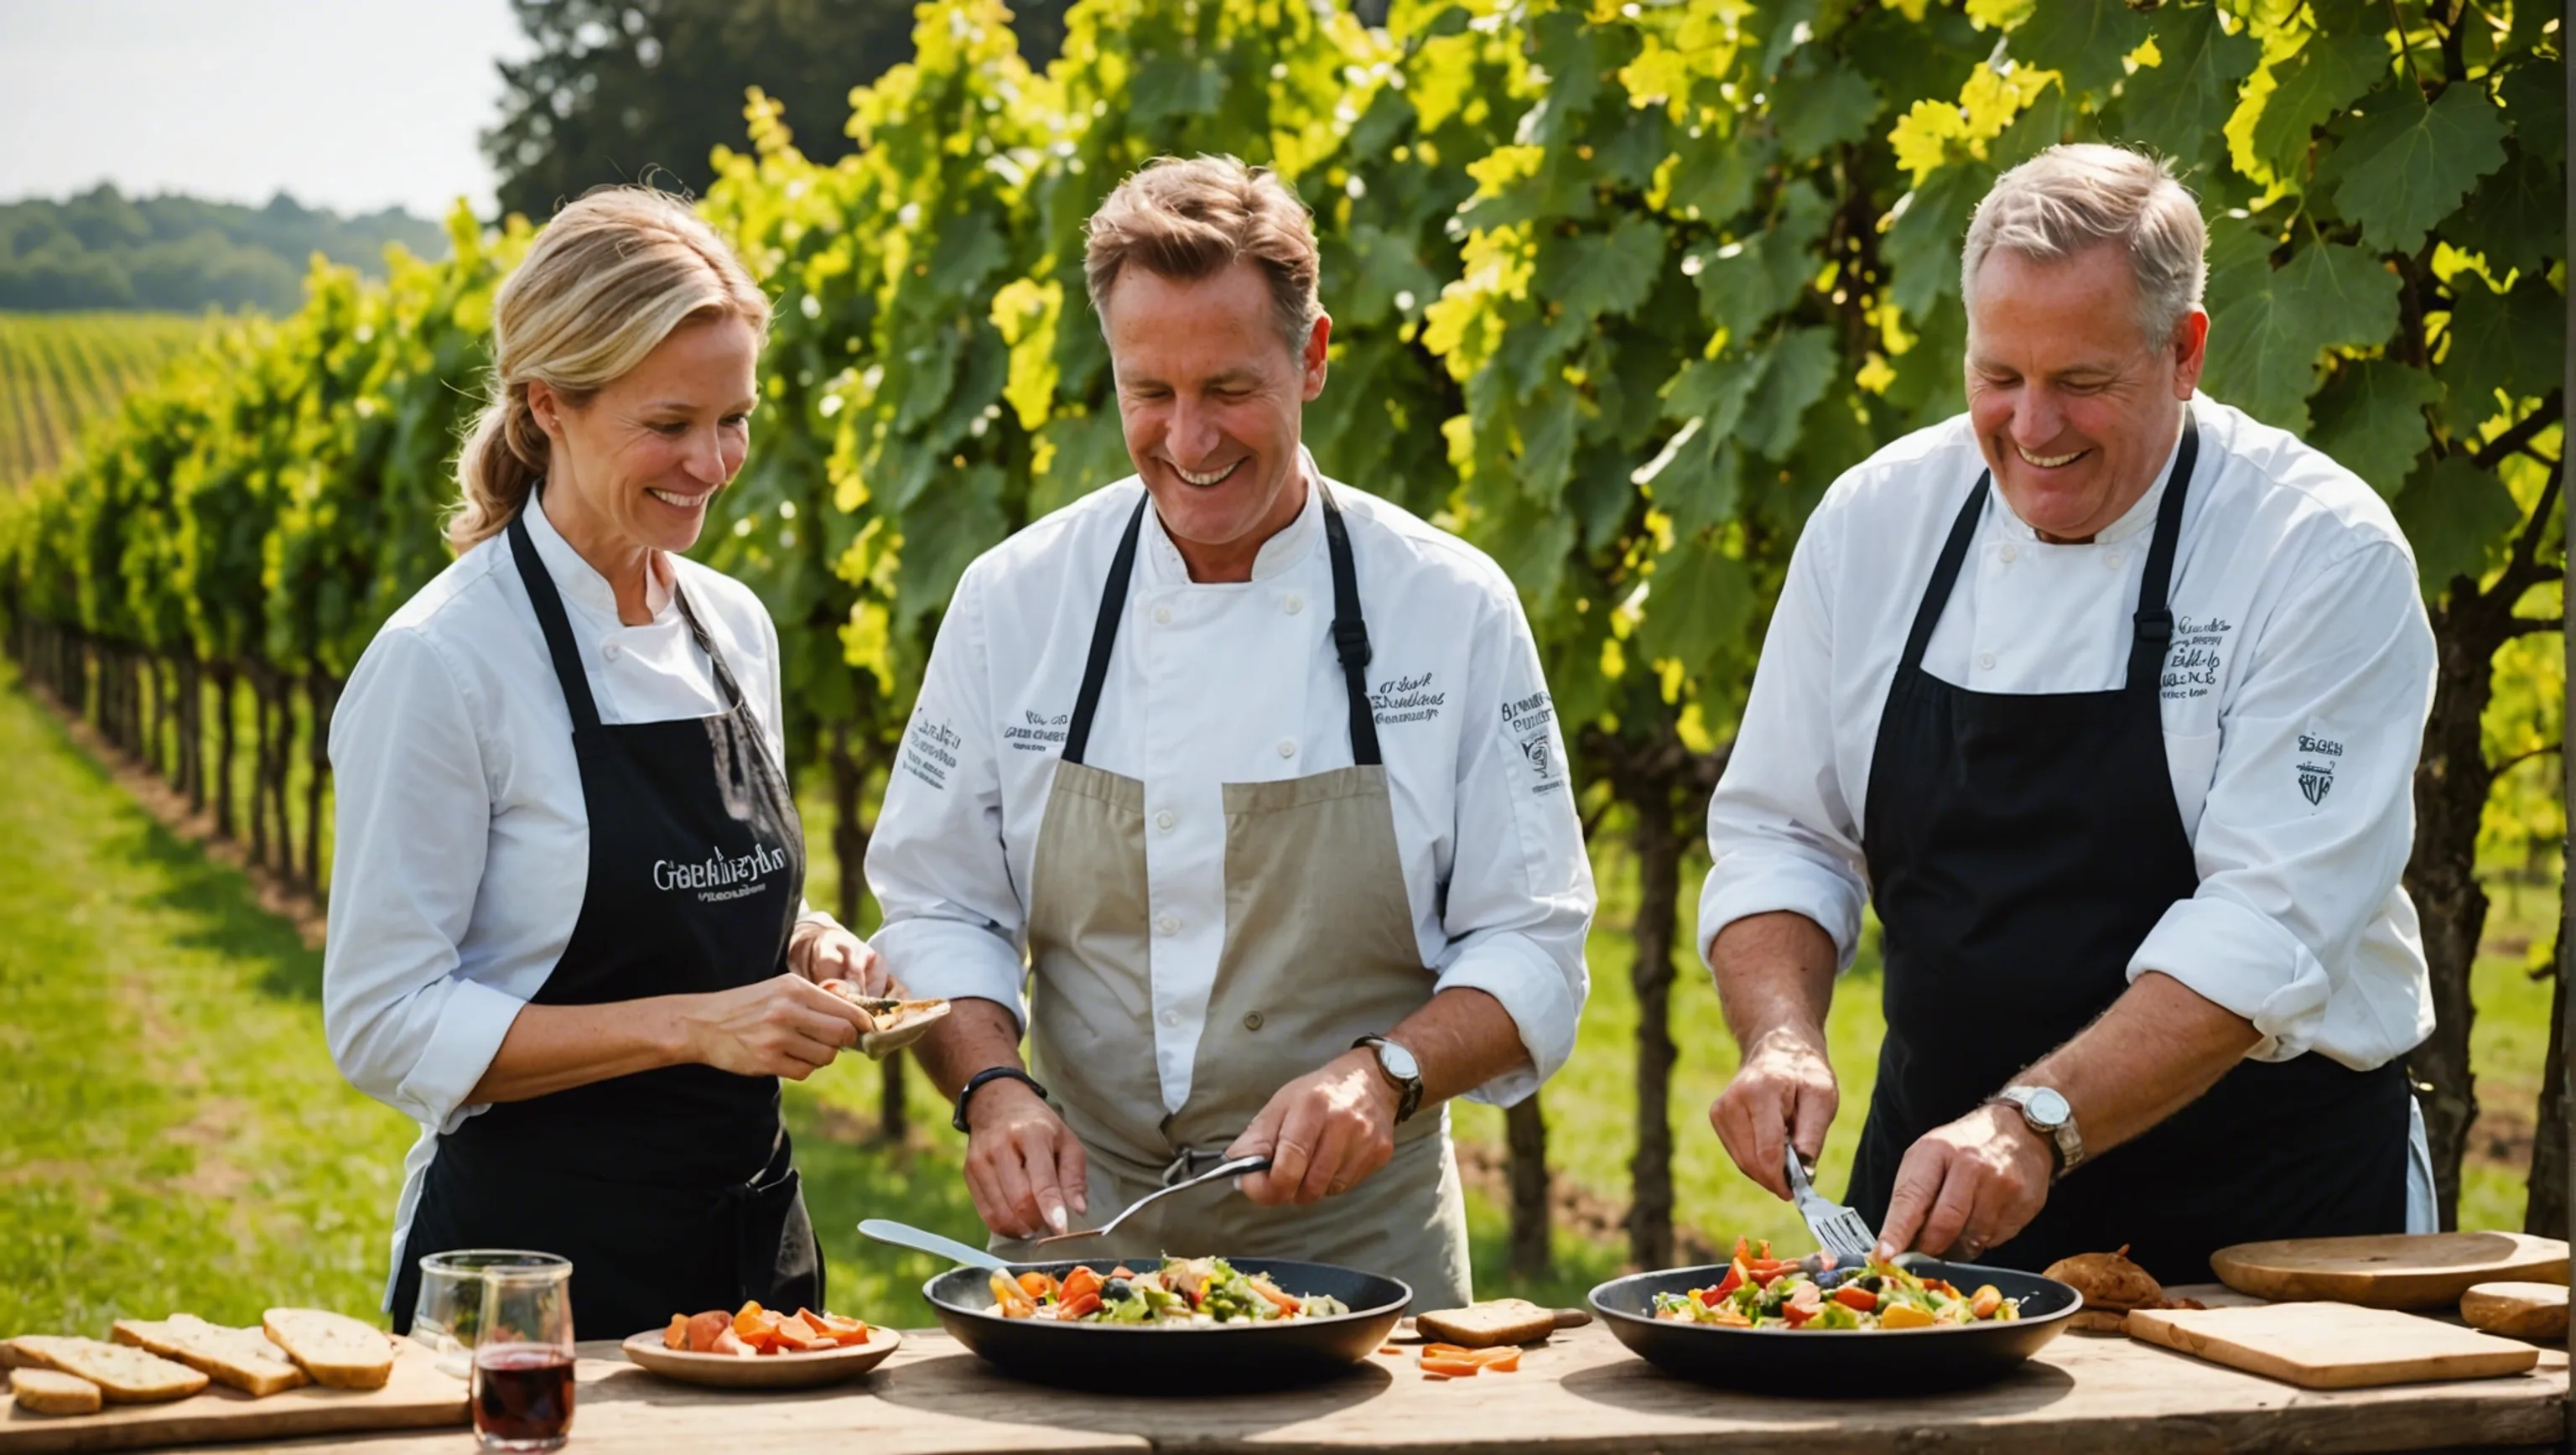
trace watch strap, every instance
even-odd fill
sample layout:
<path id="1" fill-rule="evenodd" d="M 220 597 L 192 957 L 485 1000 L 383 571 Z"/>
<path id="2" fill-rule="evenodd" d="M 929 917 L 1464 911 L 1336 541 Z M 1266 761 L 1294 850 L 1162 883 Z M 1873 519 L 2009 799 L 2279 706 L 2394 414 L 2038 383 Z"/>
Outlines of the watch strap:
<path id="1" fill-rule="evenodd" d="M 1399 1100 L 1395 1121 L 1399 1125 L 1409 1120 L 1418 1110 L 1424 1094 L 1424 1085 L 1418 1074 L 1410 1078 L 1397 1076 L 1386 1064 L 1382 1048 L 1391 1042 L 1385 1036 L 1365 1035 L 1353 1041 L 1353 1048 L 1371 1050 L 1378 1073 L 1398 1090 Z"/>
<path id="2" fill-rule="evenodd" d="M 971 1098 L 984 1086 L 996 1080 L 1015 1080 L 1025 1084 L 1043 1101 L 1052 1100 L 1049 1091 L 1025 1070 L 1015 1066 L 999 1065 L 978 1072 L 969 1078 L 957 1097 L 952 1123 L 953 1128 L 961 1134 L 969 1131 L 968 1108 Z"/>

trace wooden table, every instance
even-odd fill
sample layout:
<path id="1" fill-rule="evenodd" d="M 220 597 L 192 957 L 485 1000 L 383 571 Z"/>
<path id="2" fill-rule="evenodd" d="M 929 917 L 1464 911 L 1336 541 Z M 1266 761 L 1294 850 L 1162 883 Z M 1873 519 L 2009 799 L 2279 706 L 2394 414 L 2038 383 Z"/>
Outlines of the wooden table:
<path id="1" fill-rule="evenodd" d="M 1165 1400 L 1081 1395 L 1006 1380 L 938 1331 L 907 1333 L 905 1347 L 875 1373 L 833 1389 L 761 1395 L 696 1389 L 664 1382 L 623 1362 L 613 1343 L 584 1344 L 572 1452 L 862 1452 L 866 1455 L 1085 1455 L 1103 1451 L 1332 1455 L 1389 1449 L 1425 1455 L 1539 1448 L 1561 1455 L 1668 1455 L 1688 1451 L 1833 1455 L 1937 1449 L 2020 1455 L 2130 1455 L 2134 1452 L 2357 1451 L 2557 1448 L 2569 1378 L 2564 1353 L 2544 1349 L 2542 1368 L 2527 1376 L 2334 1393 L 2308 1392 L 2122 1338 L 2063 1334 L 2015 1379 L 1977 1391 L 1913 1399 L 1777 1398 L 1720 1392 L 1668 1377 L 1627 1353 L 1603 1328 L 1568 1331 L 1526 1355 L 1519 1372 L 1440 1382 L 1420 1375 L 1409 1346 L 1322 1388 L 1257 1396 Z M 475 1448 L 471 1433 L 455 1431 L 200 1448 L 231 1453 L 346 1448 L 368 1455 L 464 1455 Z"/>

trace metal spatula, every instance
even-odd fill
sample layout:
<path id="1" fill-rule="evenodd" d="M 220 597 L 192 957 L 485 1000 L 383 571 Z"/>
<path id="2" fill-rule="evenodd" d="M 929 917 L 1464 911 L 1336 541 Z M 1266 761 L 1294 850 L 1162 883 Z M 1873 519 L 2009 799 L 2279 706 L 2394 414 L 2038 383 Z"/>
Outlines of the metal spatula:
<path id="1" fill-rule="evenodd" d="M 1113 1231 L 1123 1222 L 1147 1206 L 1165 1197 L 1212 1182 L 1266 1170 L 1272 1163 L 1267 1155 L 1253 1155 L 1221 1162 L 1205 1171 L 1152 1192 L 1134 1202 L 1097 1229 L 1071 1231 L 1034 1239 L 1032 1246 L 1105 1236 Z"/>
<path id="2" fill-rule="evenodd" d="M 1812 1188 L 1810 1176 L 1793 1144 L 1785 1150 L 1788 1180 L 1796 1206 L 1805 1222 L 1824 1249 L 1836 1255 L 1837 1261 L 1864 1262 L 1875 1246 L 1876 1235 L 1854 1209 L 1829 1201 Z"/>

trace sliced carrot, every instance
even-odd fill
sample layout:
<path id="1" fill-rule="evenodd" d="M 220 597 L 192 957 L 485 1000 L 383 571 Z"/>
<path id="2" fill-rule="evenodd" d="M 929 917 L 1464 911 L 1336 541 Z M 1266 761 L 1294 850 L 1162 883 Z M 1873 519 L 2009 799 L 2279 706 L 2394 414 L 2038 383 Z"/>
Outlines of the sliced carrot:
<path id="1" fill-rule="evenodd" d="M 689 1316 L 682 1314 L 674 1314 L 666 1330 L 664 1340 L 666 1349 L 686 1350 L 688 1337 Z"/>
<path id="2" fill-rule="evenodd" d="M 1506 1345 L 1477 1351 L 1473 1358 L 1482 1368 L 1499 1372 L 1514 1372 L 1519 1366 L 1522 1350 L 1517 1346 Z"/>
<path id="3" fill-rule="evenodd" d="M 733 1317 L 732 1326 L 737 1336 L 747 1340 L 763 1326 L 765 1311 L 756 1300 L 745 1303 Z"/>
<path id="4" fill-rule="evenodd" d="M 1043 1272 L 1033 1270 L 1018 1275 L 1019 1286 L 1033 1300 L 1057 1293 L 1059 1286 L 1053 1277 Z"/>
<path id="5" fill-rule="evenodd" d="M 1435 1359 L 1459 1359 L 1475 1357 L 1477 1352 L 1466 1347 L 1449 1343 L 1433 1342 L 1424 1345 L 1422 1349 L 1423 1357 Z"/>
<path id="6" fill-rule="evenodd" d="M 1420 1366 L 1425 1372 L 1455 1377 L 1472 1377 L 1484 1366 L 1472 1359 L 1436 1359 L 1427 1356 L 1421 1360 Z"/>

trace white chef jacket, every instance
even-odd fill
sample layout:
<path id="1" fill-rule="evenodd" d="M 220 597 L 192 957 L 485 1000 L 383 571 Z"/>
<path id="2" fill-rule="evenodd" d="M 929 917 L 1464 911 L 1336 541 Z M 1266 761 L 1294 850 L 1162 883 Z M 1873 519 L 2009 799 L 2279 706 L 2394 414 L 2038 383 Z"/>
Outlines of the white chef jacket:
<path id="1" fill-rule="evenodd" d="M 1491 994 L 1513 1018 L 1532 1064 L 1471 1094 L 1499 1104 L 1520 1100 L 1568 1059 L 1589 982 L 1582 947 L 1596 898 L 1551 701 L 1515 589 L 1490 558 L 1387 502 L 1327 481 L 1345 515 L 1374 659 L 1368 675 L 1419 951 L 1439 990 L 1468 985 Z M 1132 475 L 1034 523 L 980 558 L 964 574 L 942 626 L 867 855 L 868 880 L 885 913 L 873 943 L 894 976 L 919 995 L 983 997 L 1020 1011 L 1033 854 L 1113 554 L 1144 488 Z M 1224 784 L 1287 780 L 1351 766 L 1346 685 L 1328 634 L 1334 603 L 1319 491 L 1310 488 L 1303 513 L 1260 548 L 1249 583 L 1195 583 L 1154 511 L 1146 511 L 1124 616 L 1085 758 L 1092 766 L 1145 783 L 1153 1053 L 1167 1112 L 1185 1105 L 1226 930 Z"/>
<path id="2" fill-rule="evenodd" d="M 2398 882 L 2412 847 L 2411 785 L 2433 686 L 2436 654 L 2410 550 L 2381 498 L 2327 456 L 2225 404 L 2194 397 L 2200 432 L 2168 597 L 2176 629 L 2159 690 L 2169 773 L 2201 879 L 2195 895 L 2170 907 L 2129 961 L 2128 976 L 2156 969 L 2249 1021 L 2262 1036 L 2253 1058 L 2282 1061 L 2311 1050 L 2358 1070 L 2398 1057 L 2430 1033 L 2435 1019 L 2415 911 Z M 1760 912 L 1794 910 L 1825 928 L 1849 965 L 1868 887 L 1860 833 L 1879 718 L 1911 624 L 1951 525 L 1984 464 L 1966 415 L 1897 440 L 1835 482 L 1800 537 L 1736 743 L 1708 813 L 1712 858 L 1699 918 L 1702 954 L 1727 923 Z M 2170 458 L 2148 495 L 2087 545 L 2046 544 L 1991 490 L 1974 543 L 1922 662 L 1935 678 L 1984 693 L 2101 692 L 2123 684 L 2140 584 Z"/>
<path id="3" fill-rule="evenodd" d="M 337 808 L 322 1002 L 326 1035 L 337 1066 L 358 1089 L 412 1117 L 423 1129 L 406 1162 L 392 1245 L 399 1258 L 437 1138 L 486 1108 L 466 1103 L 521 1008 L 541 989 L 571 937 L 587 886 L 588 825 L 568 706 L 505 534 L 471 548 L 395 613 L 366 649 L 334 712 L 329 741 Z M 620 624 L 612 588 L 549 523 L 540 503 L 524 513 L 535 549 L 558 590 L 604 724 L 699 718 L 726 710 L 721 691 L 674 598 L 643 627 Z M 746 586 L 686 558 L 670 557 L 680 587 L 733 673 L 774 755 L 781 752 L 777 634 L 766 609 Z"/>

